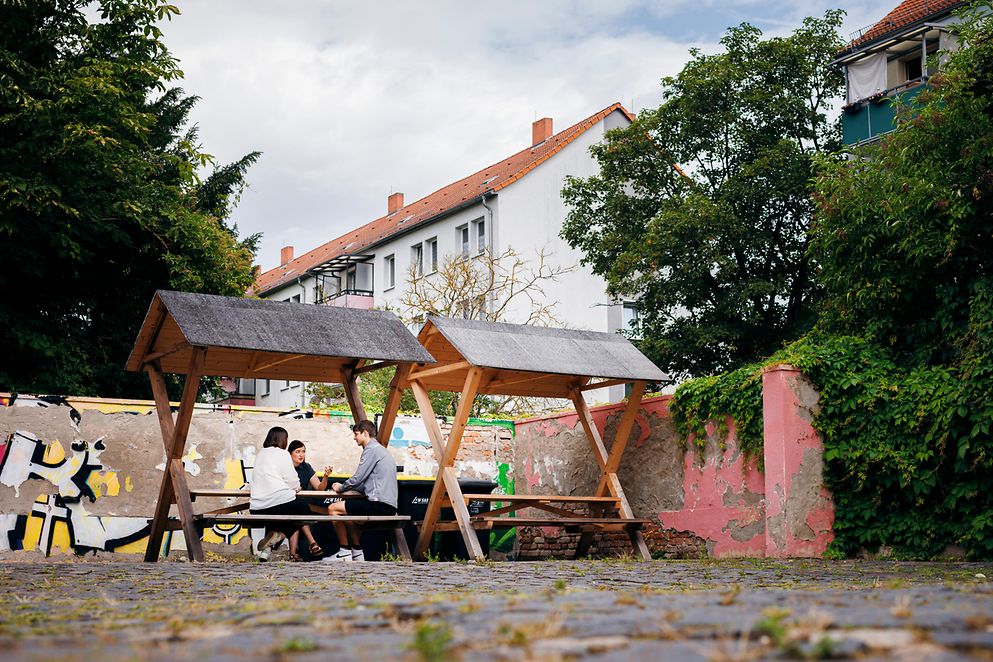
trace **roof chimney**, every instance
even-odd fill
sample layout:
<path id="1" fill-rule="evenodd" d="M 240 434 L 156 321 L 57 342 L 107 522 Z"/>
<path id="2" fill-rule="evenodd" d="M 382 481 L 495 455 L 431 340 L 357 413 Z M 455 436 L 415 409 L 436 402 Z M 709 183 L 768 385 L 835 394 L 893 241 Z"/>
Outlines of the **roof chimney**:
<path id="1" fill-rule="evenodd" d="M 553 123 L 552 118 L 547 117 L 535 121 L 532 126 L 532 146 L 535 146 L 551 137 L 553 132 Z"/>
<path id="2" fill-rule="evenodd" d="M 401 192 L 397 192 L 390 195 L 388 199 L 388 214 L 392 214 L 404 206 L 404 194 Z"/>
<path id="3" fill-rule="evenodd" d="M 294 246 L 285 246 L 281 248 L 280 259 L 280 266 L 284 266 L 294 259 Z"/>

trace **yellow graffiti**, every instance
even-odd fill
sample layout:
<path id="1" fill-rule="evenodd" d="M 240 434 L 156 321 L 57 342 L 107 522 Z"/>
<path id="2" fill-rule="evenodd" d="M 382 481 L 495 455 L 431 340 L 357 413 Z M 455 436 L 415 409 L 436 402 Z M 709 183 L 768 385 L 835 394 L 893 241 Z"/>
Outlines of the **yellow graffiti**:
<path id="1" fill-rule="evenodd" d="M 125 491 L 130 494 L 133 490 L 133 484 L 132 479 L 130 475 L 125 477 Z"/>
<path id="2" fill-rule="evenodd" d="M 65 460 L 65 452 L 63 447 L 60 442 L 56 439 L 46 446 L 44 457 L 44 462 L 51 465 L 55 465 Z"/>
<path id="3" fill-rule="evenodd" d="M 225 538 L 219 535 L 212 529 L 209 528 L 204 530 L 202 540 L 204 543 L 223 544 L 225 543 Z M 229 544 L 236 544 L 247 536 L 249 536 L 249 530 L 242 526 L 229 540 Z M 233 528 L 238 525 L 229 525 Z"/>
<path id="4" fill-rule="evenodd" d="M 109 471 L 107 472 L 93 472 L 88 476 L 87 482 L 97 499 L 103 496 L 102 488 L 106 487 L 106 496 L 118 496 L 120 488 L 119 480 L 115 471 Z"/>
<path id="5" fill-rule="evenodd" d="M 239 489 L 243 487 L 245 483 L 243 464 L 242 460 L 225 460 L 225 481 L 223 489 Z"/>
<path id="6" fill-rule="evenodd" d="M 197 450 L 194 444 L 191 449 L 182 457 L 183 462 L 192 462 L 204 458 Z"/>

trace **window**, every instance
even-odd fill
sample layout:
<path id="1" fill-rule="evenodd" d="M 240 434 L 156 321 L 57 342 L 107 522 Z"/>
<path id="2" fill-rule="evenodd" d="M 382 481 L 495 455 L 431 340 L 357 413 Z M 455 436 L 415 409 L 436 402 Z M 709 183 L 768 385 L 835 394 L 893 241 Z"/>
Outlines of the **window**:
<path id="1" fill-rule="evenodd" d="M 622 332 L 629 333 L 636 337 L 640 337 L 640 316 L 637 303 L 633 302 L 624 302 L 622 308 Z"/>
<path id="2" fill-rule="evenodd" d="M 355 267 L 351 267 L 353 268 L 349 268 L 345 275 L 345 292 L 354 292 L 356 289 L 356 271 Z"/>
<path id="3" fill-rule="evenodd" d="M 294 302 L 298 303 L 301 302 L 301 295 L 298 294 L 289 298 L 284 300 L 284 301 L 289 302 Z"/>
<path id="4" fill-rule="evenodd" d="M 270 380 L 268 379 L 264 379 L 263 382 L 262 395 L 267 397 L 270 393 Z"/>
<path id="5" fill-rule="evenodd" d="M 426 241 L 428 257 L 429 265 L 429 273 L 435 273 L 438 269 L 438 245 L 437 236 Z"/>
<path id="6" fill-rule="evenodd" d="M 395 255 L 392 254 L 384 258 L 384 290 L 392 289 L 395 285 Z"/>
<path id="7" fill-rule="evenodd" d="M 923 71 L 922 66 L 922 60 L 920 56 L 916 56 L 908 59 L 904 61 L 905 73 L 905 81 L 913 81 L 922 78 Z"/>
<path id="8" fill-rule="evenodd" d="M 462 257 L 468 257 L 470 252 L 470 244 L 469 225 L 464 225 L 456 228 L 456 248 L 461 251 Z"/>
<path id="9" fill-rule="evenodd" d="M 414 277 L 418 277 L 422 276 L 424 272 L 423 255 L 423 244 L 419 243 L 411 247 L 411 264 L 413 271 Z"/>
<path id="10" fill-rule="evenodd" d="M 486 241 L 485 220 L 480 220 L 475 222 L 475 248 L 477 254 L 482 253 L 486 250 Z"/>

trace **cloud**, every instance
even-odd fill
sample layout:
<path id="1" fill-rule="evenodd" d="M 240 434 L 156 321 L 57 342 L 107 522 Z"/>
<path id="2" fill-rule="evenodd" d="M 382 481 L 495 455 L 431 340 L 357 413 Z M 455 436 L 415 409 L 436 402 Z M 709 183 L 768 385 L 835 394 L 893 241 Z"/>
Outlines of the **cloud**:
<path id="1" fill-rule="evenodd" d="M 659 79 L 679 72 L 692 45 L 712 52 L 725 28 L 748 19 L 771 34 L 788 32 L 808 13 L 821 13 L 829 3 L 687 0 L 668 2 L 552 0 L 482 4 L 453 1 L 407 2 L 195 0 L 181 5 L 183 14 L 164 26 L 166 46 L 180 59 L 186 92 L 203 97 L 193 114 L 206 150 L 227 163 L 256 148 L 265 154 L 248 173 L 250 185 L 233 217 L 243 234 L 264 233 L 258 260 L 265 270 L 277 265 L 280 246 L 293 244 L 299 254 L 385 213 L 388 193 L 401 190 L 410 202 L 528 145 L 532 120 L 550 115 L 559 130 L 617 101 L 636 109 L 658 105 Z M 884 15 L 892 7 L 878 2 L 851 3 L 853 30 Z"/>

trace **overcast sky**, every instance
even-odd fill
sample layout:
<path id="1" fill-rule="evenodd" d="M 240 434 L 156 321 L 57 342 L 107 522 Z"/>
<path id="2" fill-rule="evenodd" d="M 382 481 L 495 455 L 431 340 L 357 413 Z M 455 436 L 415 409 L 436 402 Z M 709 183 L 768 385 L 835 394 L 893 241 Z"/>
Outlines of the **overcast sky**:
<path id="1" fill-rule="evenodd" d="M 769 35 L 788 34 L 806 16 L 837 6 L 847 11 L 845 35 L 882 18 L 899 0 L 656 0 L 506 0 L 502 2 L 338 0 L 189 0 L 179 3 L 182 14 L 163 26 L 165 41 L 185 72 L 184 90 L 202 98 L 193 113 L 205 150 L 226 164 L 255 149 L 264 153 L 248 173 L 249 186 L 233 216 L 242 234 L 264 233 L 257 261 L 265 271 L 278 265 L 280 246 L 293 245 L 298 255 L 385 213 L 389 193 L 402 191 L 408 203 L 530 145 L 532 121 L 548 115 L 558 131 L 618 101 L 634 111 L 659 105 L 659 78 L 679 72 L 692 46 L 713 53 L 725 28 L 748 20 Z"/>

